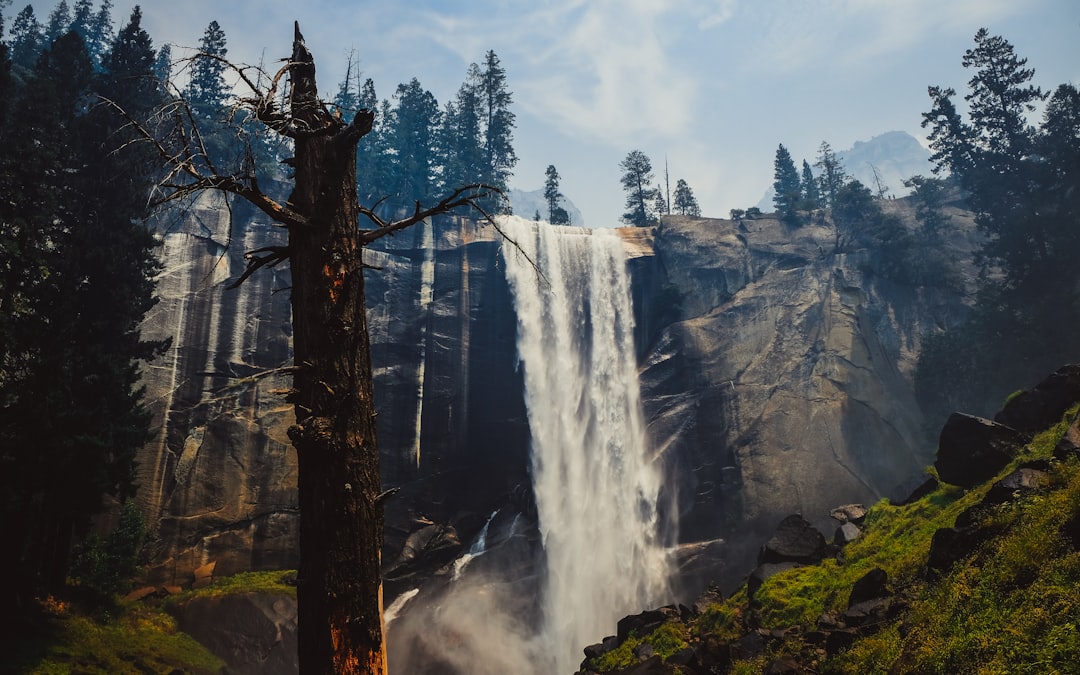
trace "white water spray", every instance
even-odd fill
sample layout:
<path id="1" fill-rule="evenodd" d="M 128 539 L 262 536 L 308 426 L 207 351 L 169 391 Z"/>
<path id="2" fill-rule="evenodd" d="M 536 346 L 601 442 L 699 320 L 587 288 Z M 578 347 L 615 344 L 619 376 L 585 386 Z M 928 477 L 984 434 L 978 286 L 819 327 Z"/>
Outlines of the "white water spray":
<path id="1" fill-rule="evenodd" d="M 619 617 L 667 602 L 670 560 L 658 537 L 657 503 L 661 482 L 660 469 L 648 458 L 634 347 L 631 294 L 622 242 L 614 231 L 550 226 L 509 216 L 501 225 L 539 270 L 508 242 L 503 244 L 506 272 L 518 316 L 518 354 L 523 368 L 532 444 L 532 473 L 546 562 L 543 643 L 555 657 L 554 673 L 572 673 L 577 667 L 584 646 L 612 633 Z"/>

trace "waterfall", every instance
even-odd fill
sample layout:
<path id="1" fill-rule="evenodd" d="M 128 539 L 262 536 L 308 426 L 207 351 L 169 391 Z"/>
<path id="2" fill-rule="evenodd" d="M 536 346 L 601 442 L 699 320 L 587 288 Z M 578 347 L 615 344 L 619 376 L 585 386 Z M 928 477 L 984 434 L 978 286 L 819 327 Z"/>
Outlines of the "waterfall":
<path id="1" fill-rule="evenodd" d="M 657 502 L 661 484 L 660 468 L 649 458 L 641 406 L 634 345 L 631 295 L 622 242 L 614 231 L 551 226 L 511 216 L 502 221 L 502 228 L 521 250 L 509 242 L 503 244 L 506 273 L 517 312 L 519 362 L 524 371 L 525 393 L 531 432 L 532 477 L 545 559 L 543 643 L 555 659 L 553 673 L 575 672 L 584 646 L 612 633 L 619 618 L 668 601 L 669 558 L 659 539 Z"/>
<path id="2" fill-rule="evenodd" d="M 498 513 L 496 509 L 488 518 L 471 546 L 467 552 L 453 562 L 452 569 L 452 580 L 456 580 L 460 578 L 471 560 L 481 555 L 486 551 L 487 541 L 487 535 L 491 524 Z"/>

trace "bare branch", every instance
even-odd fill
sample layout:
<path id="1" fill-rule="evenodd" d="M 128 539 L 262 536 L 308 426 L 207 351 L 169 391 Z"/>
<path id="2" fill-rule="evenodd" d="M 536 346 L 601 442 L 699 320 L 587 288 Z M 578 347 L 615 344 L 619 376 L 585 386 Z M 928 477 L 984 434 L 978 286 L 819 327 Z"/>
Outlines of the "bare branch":
<path id="1" fill-rule="evenodd" d="M 289 258 L 291 252 L 288 246 L 270 246 L 247 252 L 244 256 L 247 261 L 246 269 L 236 281 L 225 287 L 230 290 L 238 288 L 255 272 L 264 267 L 272 268 Z"/>
<path id="2" fill-rule="evenodd" d="M 359 211 L 376 225 L 375 229 L 363 231 L 360 236 L 361 245 L 366 245 L 378 239 L 414 225 L 432 216 L 446 214 L 460 207 L 466 206 L 471 207 L 478 212 L 502 234 L 492 216 L 481 207 L 480 201 L 488 197 L 497 196 L 506 199 L 505 194 L 497 187 L 481 183 L 475 183 L 458 188 L 435 205 L 424 210 L 418 201 L 412 215 L 400 220 L 388 222 L 379 217 L 372 209 L 362 206 Z"/>

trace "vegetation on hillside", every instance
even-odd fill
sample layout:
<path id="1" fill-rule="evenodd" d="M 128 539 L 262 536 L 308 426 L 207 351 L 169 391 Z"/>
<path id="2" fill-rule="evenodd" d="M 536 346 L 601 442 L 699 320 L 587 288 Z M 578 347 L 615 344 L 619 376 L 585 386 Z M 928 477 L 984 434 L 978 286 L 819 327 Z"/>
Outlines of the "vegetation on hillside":
<path id="1" fill-rule="evenodd" d="M 266 593 L 295 595 L 295 571 L 246 573 L 216 579 L 209 586 L 169 596 L 159 601 L 129 601 L 115 599 L 108 611 L 86 611 L 85 607 L 50 596 L 36 602 L 28 612 L 13 647 L 0 656 L 0 671 L 34 674 L 69 673 L 75 672 L 96 675 L 185 672 L 195 675 L 223 672 L 225 664 L 189 635 L 179 630 L 176 621 L 166 609 L 195 599 L 247 593 Z"/>
<path id="2" fill-rule="evenodd" d="M 615 673 L 641 662 L 640 654 L 659 654 L 665 663 L 648 673 L 685 673 L 708 672 L 760 673 L 784 663 L 820 673 L 1075 673 L 1075 655 L 1080 652 L 1080 543 L 1077 539 L 1077 524 L 1080 519 L 1080 457 L 1074 452 L 1055 455 L 1055 447 L 1079 416 L 1075 404 L 1059 423 L 1035 436 L 1021 454 L 994 478 L 969 490 L 944 484 L 909 504 L 895 505 L 885 500 L 870 509 L 863 524 L 863 534 L 820 564 L 801 566 L 769 577 L 750 599 L 745 586 L 729 598 L 711 603 L 689 620 L 670 620 L 648 635 L 634 636 L 612 651 L 586 662 L 583 672 Z M 978 511 L 977 527 L 994 534 L 940 576 L 926 573 L 934 533 L 953 526 L 959 515 L 981 503 L 994 484 L 1021 466 L 1045 459 L 1051 482 L 1038 490 Z M 825 631 L 844 615 L 853 586 L 875 568 L 885 571 L 892 596 L 890 609 L 878 622 L 847 634 L 847 642 L 832 642 Z M 733 645 L 723 666 L 708 670 L 674 657 L 687 645 L 700 656 L 718 644 Z"/>

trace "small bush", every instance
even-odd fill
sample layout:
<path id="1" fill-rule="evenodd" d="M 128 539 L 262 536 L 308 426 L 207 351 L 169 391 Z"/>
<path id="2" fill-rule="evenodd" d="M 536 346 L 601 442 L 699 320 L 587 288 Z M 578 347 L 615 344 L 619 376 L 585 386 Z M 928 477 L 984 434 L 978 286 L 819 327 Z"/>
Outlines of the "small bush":
<path id="1" fill-rule="evenodd" d="M 132 500 L 127 500 L 122 507 L 119 522 L 114 530 L 104 537 L 92 534 L 74 548 L 70 575 L 76 585 L 89 600 L 100 603 L 107 601 L 110 597 L 127 589 L 131 580 L 138 573 L 138 556 L 145 534 L 144 519 Z"/>

